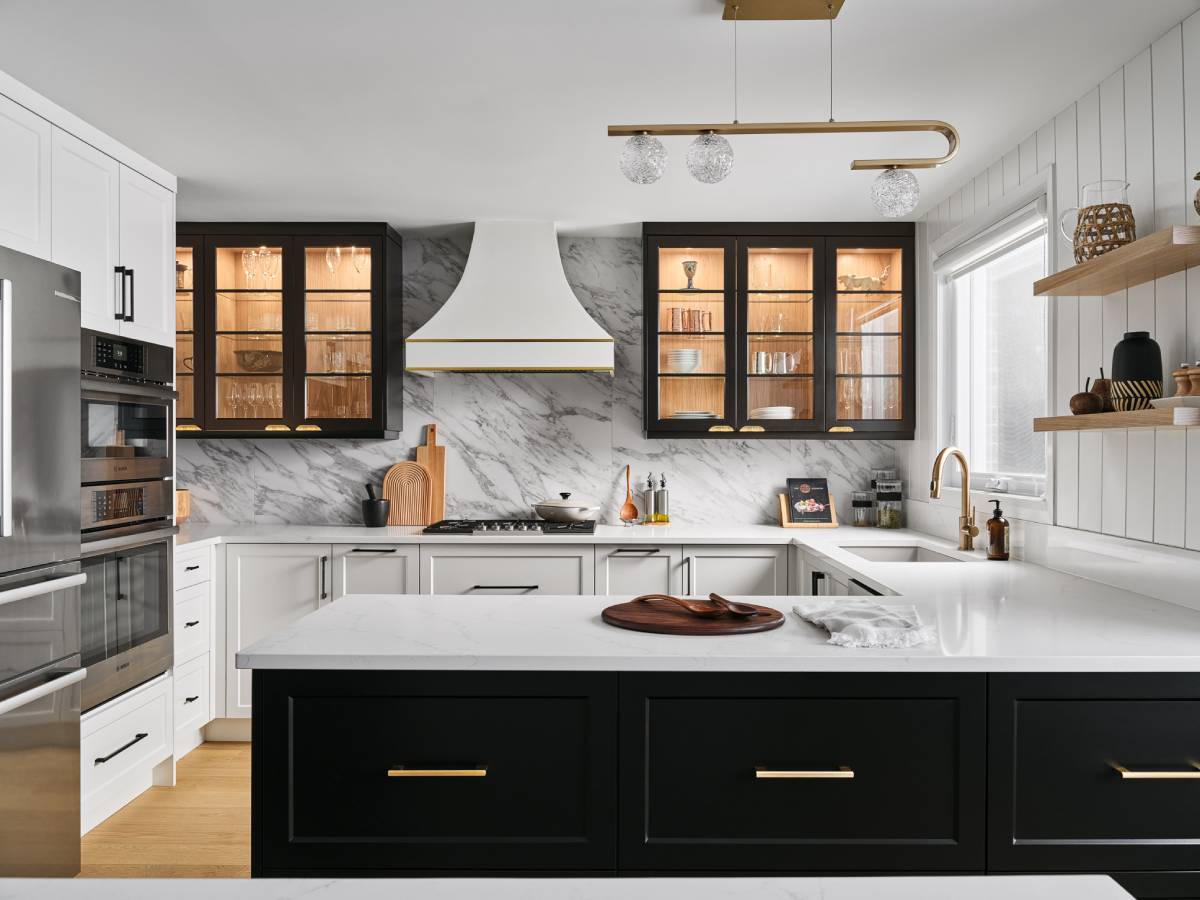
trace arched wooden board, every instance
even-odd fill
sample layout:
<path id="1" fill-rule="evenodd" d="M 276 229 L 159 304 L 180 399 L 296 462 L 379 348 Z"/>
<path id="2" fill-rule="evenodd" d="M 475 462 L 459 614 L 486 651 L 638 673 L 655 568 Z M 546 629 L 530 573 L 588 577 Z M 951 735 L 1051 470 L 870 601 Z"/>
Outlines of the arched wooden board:
<path id="1" fill-rule="evenodd" d="M 393 465 L 385 475 L 382 487 L 382 497 L 391 501 L 388 525 L 430 525 L 431 479 L 428 470 L 418 462 L 405 461 Z"/>

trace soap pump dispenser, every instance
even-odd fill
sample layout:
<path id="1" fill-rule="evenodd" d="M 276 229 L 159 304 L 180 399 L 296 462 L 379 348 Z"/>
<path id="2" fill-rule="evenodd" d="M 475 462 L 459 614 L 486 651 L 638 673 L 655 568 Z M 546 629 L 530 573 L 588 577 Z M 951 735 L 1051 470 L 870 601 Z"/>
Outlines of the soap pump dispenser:
<path id="1" fill-rule="evenodd" d="M 987 559 L 992 560 L 1005 561 L 1010 558 L 1010 525 L 1008 521 L 1003 515 L 999 500 L 994 499 L 989 501 L 995 504 L 994 512 L 987 522 L 988 546 Z"/>

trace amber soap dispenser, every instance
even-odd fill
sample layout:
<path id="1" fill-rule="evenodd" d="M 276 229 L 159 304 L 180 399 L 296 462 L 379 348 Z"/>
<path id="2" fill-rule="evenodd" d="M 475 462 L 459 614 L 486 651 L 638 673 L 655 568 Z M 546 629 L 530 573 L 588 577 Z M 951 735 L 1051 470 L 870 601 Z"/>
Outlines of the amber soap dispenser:
<path id="1" fill-rule="evenodd" d="M 1003 561 L 1010 560 L 1010 525 L 1008 521 L 1003 515 L 999 500 L 990 500 L 995 506 L 994 512 L 987 522 L 988 546 L 987 559 Z"/>

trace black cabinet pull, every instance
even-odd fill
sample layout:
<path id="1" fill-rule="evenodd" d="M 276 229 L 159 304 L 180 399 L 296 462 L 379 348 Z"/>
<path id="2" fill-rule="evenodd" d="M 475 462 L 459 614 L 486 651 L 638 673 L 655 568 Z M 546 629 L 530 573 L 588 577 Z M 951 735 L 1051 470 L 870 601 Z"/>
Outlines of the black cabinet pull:
<path id="1" fill-rule="evenodd" d="M 639 554 L 643 556 L 653 556 L 661 554 L 659 548 L 618 548 L 613 551 L 613 555 L 626 554 Z"/>
<path id="2" fill-rule="evenodd" d="M 137 733 L 133 739 L 106 756 L 95 758 L 94 765 L 98 765 L 106 763 L 123 752 L 149 736 L 149 733 Z"/>
<path id="3" fill-rule="evenodd" d="M 326 576 L 328 561 L 327 555 L 320 558 L 320 600 L 328 599 L 328 594 L 326 584 Z"/>
<path id="4" fill-rule="evenodd" d="M 185 571 L 188 572 L 195 571 L 199 569 L 201 565 L 197 564 L 195 565 L 185 566 Z"/>
<path id="5" fill-rule="evenodd" d="M 114 269 L 115 281 L 114 285 L 115 317 L 117 321 L 125 321 L 125 268 L 117 265 Z"/>
<path id="6" fill-rule="evenodd" d="M 128 307 L 128 313 L 124 320 L 128 322 L 133 322 L 135 317 L 134 310 L 134 286 L 135 280 L 134 271 L 131 267 L 125 270 L 129 280 Z"/>
<path id="7" fill-rule="evenodd" d="M 820 594 L 820 583 L 826 576 L 824 572 L 813 571 L 811 574 L 811 594 L 816 595 Z"/>
<path id="8" fill-rule="evenodd" d="M 193 695 L 195 696 L 186 697 L 184 700 L 184 705 L 189 704 L 194 702 L 199 699 L 199 695 Z"/>
<path id="9" fill-rule="evenodd" d="M 489 585 L 477 584 L 468 589 L 472 591 L 477 590 L 537 590 L 540 586 L 536 584 L 530 585 Z"/>
<path id="10" fill-rule="evenodd" d="M 396 553 L 399 549 L 391 546 L 391 548 L 354 548 L 349 552 L 356 553 Z"/>
<path id="11" fill-rule="evenodd" d="M 199 620 L 189 621 L 184 623 L 184 627 L 187 628 L 193 627 L 199 624 Z"/>

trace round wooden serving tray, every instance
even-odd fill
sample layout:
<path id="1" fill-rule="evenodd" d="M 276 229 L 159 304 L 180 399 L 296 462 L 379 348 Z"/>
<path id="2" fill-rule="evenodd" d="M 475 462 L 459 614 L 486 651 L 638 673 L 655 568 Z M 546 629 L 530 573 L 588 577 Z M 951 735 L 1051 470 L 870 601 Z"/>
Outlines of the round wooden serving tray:
<path id="1" fill-rule="evenodd" d="M 727 635 L 752 633 L 772 630 L 781 626 L 786 618 L 781 611 L 748 603 L 763 614 L 748 618 L 725 615 L 713 618 L 695 616 L 668 601 L 652 599 L 626 602 L 603 609 L 601 617 L 604 622 L 625 629 L 653 633 L 685 635 Z"/>

